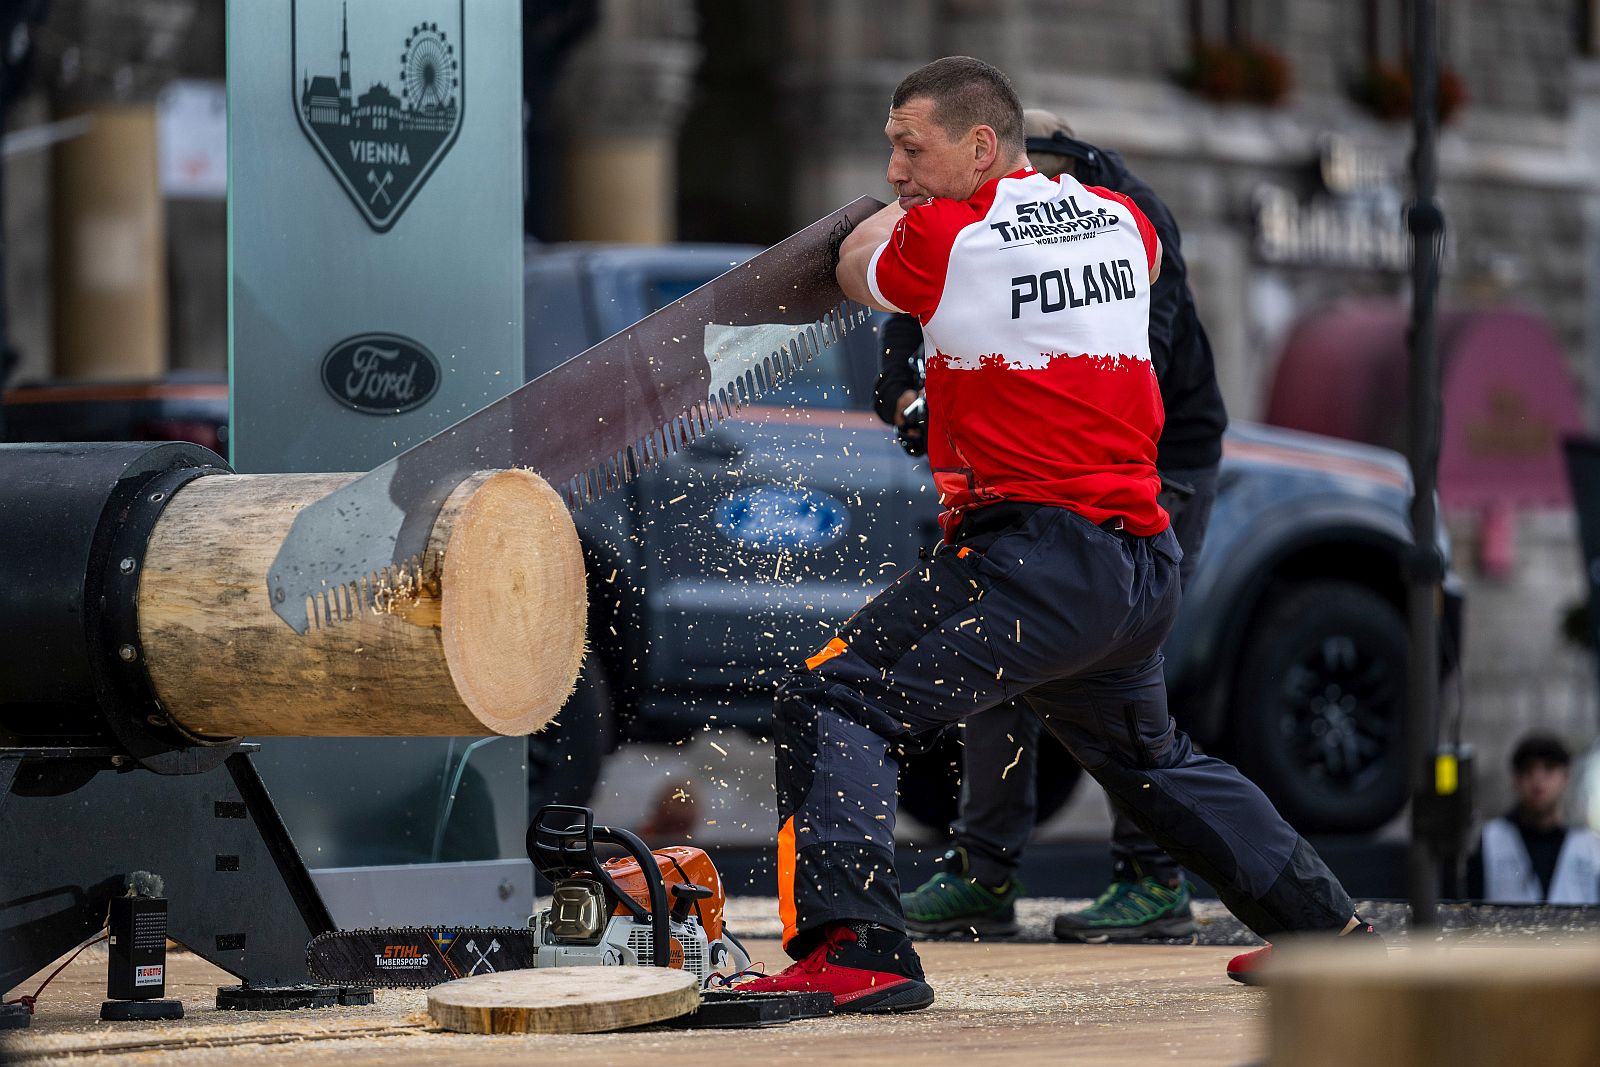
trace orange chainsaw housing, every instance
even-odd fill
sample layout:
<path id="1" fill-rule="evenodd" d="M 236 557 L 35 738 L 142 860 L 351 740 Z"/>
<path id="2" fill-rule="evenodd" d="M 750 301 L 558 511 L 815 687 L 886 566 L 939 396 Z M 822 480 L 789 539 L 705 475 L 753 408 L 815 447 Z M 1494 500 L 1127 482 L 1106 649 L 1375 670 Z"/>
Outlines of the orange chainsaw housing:
<path id="1" fill-rule="evenodd" d="M 651 851 L 667 888 L 669 908 L 674 901 L 671 888 L 673 884 L 696 884 L 711 890 L 712 896 L 695 903 L 694 908 L 709 941 L 721 940 L 725 895 L 717 870 L 704 850 L 689 846 L 672 846 Z M 604 869 L 621 891 L 647 909 L 650 905 L 648 886 L 638 861 L 631 857 L 623 856 L 604 861 Z M 613 915 L 630 915 L 625 905 L 619 902 L 614 909 Z"/>

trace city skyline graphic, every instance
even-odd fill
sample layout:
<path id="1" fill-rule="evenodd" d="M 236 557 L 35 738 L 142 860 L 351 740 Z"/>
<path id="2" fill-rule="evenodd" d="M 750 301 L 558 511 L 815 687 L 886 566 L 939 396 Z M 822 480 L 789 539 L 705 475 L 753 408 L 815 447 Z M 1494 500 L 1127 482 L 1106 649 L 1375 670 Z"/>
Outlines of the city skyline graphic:
<path id="1" fill-rule="evenodd" d="M 377 0 L 357 0 L 357 48 L 351 49 L 350 2 L 339 5 L 339 37 L 325 42 L 320 34 L 302 33 L 302 8 L 333 6 L 313 0 L 291 0 L 292 54 L 296 69 L 295 104 L 299 124 L 370 226 L 381 234 L 393 226 L 455 140 L 460 128 L 464 101 L 461 40 L 465 1 L 433 3 L 430 8 L 457 11 L 454 25 L 432 19 L 408 23 L 394 17 L 398 5 Z M 383 56 L 396 56 L 391 62 L 392 80 L 373 77 Z M 337 73 L 329 73 L 325 57 L 332 59 L 337 45 Z M 359 59 L 363 79 L 353 77 L 353 59 Z"/>

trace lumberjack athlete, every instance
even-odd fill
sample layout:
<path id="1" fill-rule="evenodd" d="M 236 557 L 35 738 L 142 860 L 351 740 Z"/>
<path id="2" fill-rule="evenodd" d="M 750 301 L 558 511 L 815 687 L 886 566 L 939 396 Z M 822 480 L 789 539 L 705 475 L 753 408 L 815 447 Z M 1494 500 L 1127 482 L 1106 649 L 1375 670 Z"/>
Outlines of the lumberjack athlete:
<path id="1" fill-rule="evenodd" d="M 1147 336 L 1150 288 L 1162 254 L 1149 220 L 1126 197 L 1064 176 L 1048 180 L 1025 162 L 1020 105 L 1004 74 L 980 61 L 956 56 L 919 68 L 897 86 L 885 132 L 893 146 L 887 176 L 899 199 L 844 240 L 837 272 L 846 294 L 875 307 L 917 315 L 926 337 L 930 461 L 945 510 L 940 549 L 866 604 L 824 648 L 781 682 L 776 703 L 780 910 L 791 968 L 741 986 L 749 990 L 827 990 L 840 1011 L 906 1011 L 931 1005 L 934 996 L 904 929 L 893 859 L 897 767 L 888 747 L 964 719 L 982 730 L 982 711 L 1019 695 L 1147 834 L 1214 885 L 1233 912 L 1265 938 L 1288 931 L 1370 932 L 1321 858 L 1232 766 L 1197 752 L 1167 714 L 1160 648 L 1177 609 L 1179 549 L 1157 497 L 1156 446 L 1163 417 Z M 1251 973 L 1263 950 L 1229 966 Z"/>
<path id="2" fill-rule="evenodd" d="M 1048 179 L 1069 172 L 1082 183 L 1127 194 L 1152 223 L 1162 247 L 1161 273 L 1151 290 L 1149 335 L 1151 359 L 1166 416 L 1155 456 L 1163 490 L 1159 498 L 1181 550 L 1180 585 L 1185 591 L 1200 554 L 1215 495 L 1226 415 L 1215 373 L 1211 346 L 1190 289 L 1177 221 L 1151 187 L 1130 171 L 1118 153 L 1078 141 L 1065 120 L 1047 110 L 1023 111 L 1028 161 Z M 1037 759 L 1041 726 L 1024 699 L 1007 701 L 983 713 L 982 728 L 963 732 L 960 816 L 953 825 L 954 847 L 945 855 L 945 869 L 901 898 L 908 929 L 915 936 L 1007 936 L 1016 933 L 1015 902 L 1025 891 L 1015 875 L 1036 820 Z M 1089 908 L 1057 915 L 1053 926 L 1057 939 L 1094 942 L 1193 935 L 1192 887 L 1178 866 L 1119 809 L 1115 811 L 1111 849 L 1113 882 Z M 907 354 L 922 347 L 922 325 L 911 315 L 895 315 L 883 326 L 883 370 L 877 382 L 878 412 L 890 423 L 920 396 L 921 376 Z M 902 418 L 901 441 L 925 440 L 926 420 L 910 424 Z"/>

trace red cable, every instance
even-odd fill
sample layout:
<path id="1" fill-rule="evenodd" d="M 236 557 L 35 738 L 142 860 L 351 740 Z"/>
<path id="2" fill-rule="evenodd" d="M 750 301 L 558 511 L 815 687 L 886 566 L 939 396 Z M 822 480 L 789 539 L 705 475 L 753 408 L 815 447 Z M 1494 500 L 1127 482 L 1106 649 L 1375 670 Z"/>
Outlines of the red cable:
<path id="1" fill-rule="evenodd" d="M 14 1000 L 5 1002 L 9 1004 L 22 1004 L 27 1007 L 30 1015 L 34 1014 L 36 1002 L 44 990 L 57 975 L 75 960 L 82 951 L 94 944 L 109 938 L 109 931 L 101 933 L 80 945 L 72 955 L 58 967 L 45 979 L 32 995 L 25 995 Z"/>

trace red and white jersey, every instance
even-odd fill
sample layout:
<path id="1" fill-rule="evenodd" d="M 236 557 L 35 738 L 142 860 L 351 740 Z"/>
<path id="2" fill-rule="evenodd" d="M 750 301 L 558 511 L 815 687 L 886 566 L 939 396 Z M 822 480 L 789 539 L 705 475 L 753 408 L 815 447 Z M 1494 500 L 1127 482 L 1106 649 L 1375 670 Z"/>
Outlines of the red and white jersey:
<path id="1" fill-rule="evenodd" d="M 1160 483 L 1154 462 L 1164 414 L 1148 343 L 1149 275 L 1161 250 L 1152 224 L 1128 197 L 1111 190 L 1084 186 L 1068 174 L 1051 180 L 1029 167 L 984 184 L 970 200 L 931 199 L 911 209 L 871 260 L 867 276 L 874 297 L 882 304 L 917 316 L 924 327 L 930 459 L 949 531 L 962 511 L 1004 499 L 1068 507 L 1097 523 L 1119 518 L 1136 535 L 1153 535 L 1168 527 L 1168 517 L 1156 501 Z"/>

